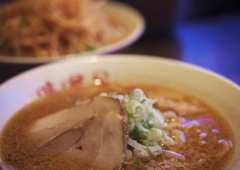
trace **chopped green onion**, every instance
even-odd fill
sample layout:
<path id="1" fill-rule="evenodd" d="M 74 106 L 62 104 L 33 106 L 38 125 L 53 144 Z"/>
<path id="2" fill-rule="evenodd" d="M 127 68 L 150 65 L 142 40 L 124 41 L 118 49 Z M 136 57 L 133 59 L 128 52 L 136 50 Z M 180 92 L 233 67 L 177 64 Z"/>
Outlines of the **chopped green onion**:
<path id="1" fill-rule="evenodd" d="M 147 99 L 143 99 L 139 102 L 143 104 L 146 100 Z"/>
<path id="2" fill-rule="evenodd" d="M 137 106 L 136 109 L 136 111 L 141 111 L 142 110 L 140 106 Z"/>
<path id="3" fill-rule="evenodd" d="M 153 142 L 143 139 L 138 139 L 138 142 L 146 146 L 156 146 L 156 144 L 157 143 Z"/>
<path id="4" fill-rule="evenodd" d="M 157 102 L 157 100 L 148 98 L 146 96 L 141 89 L 136 89 L 125 95 L 116 95 L 118 94 L 107 95 L 119 99 L 125 107 L 128 118 L 129 132 L 129 138 L 128 145 L 133 147 L 133 154 L 137 157 L 156 156 L 162 153 L 162 149 L 158 142 L 159 141 L 164 141 L 169 138 L 172 139 L 168 135 L 164 129 L 166 123 L 162 114 L 161 111 L 154 108 L 153 104 Z M 101 95 L 106 95 L 105 93 Z"/>

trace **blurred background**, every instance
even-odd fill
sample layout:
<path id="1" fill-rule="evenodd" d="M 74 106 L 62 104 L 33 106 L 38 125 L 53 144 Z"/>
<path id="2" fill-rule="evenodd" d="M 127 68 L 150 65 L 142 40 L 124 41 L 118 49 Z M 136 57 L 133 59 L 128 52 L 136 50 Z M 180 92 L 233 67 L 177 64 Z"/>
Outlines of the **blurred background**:
<path id="1" fill-rule="evenodd" d="M 147 27 L 145 32 L 141 39 L 129 48 L 125 53 L 134 53 L 160 56 L 184 61 L 209 69 L 222 75 L 230 79 L 240 85 L 240 1 L 236 0 L 170 0 L 166 1 L 162 0 L 150 0 L 146 1 L 132 0 L 118 0 L 132 5 L 142 13 L 146 19 Z"/>
<path id="2" fill-rule="evenodd" d="M 146 30 L 142 37 L 136 42 L 121 53 L 151 55 L 179 60 L 194 64 L 211 70 L 220 74 L 240 85 L 240 0 L 157 0 L 117 0 L 130 5 L 140 11 L 146 20 Z M 0 83 L 16 74 L 16 72 L 8 72 L 3 74 L 5 65 L 0 64 Z M 19 73 L 34 66 L 29 66 L 16 71 Z M 0 2 L 9 1 L 11 0 L 0 0 Z"/>

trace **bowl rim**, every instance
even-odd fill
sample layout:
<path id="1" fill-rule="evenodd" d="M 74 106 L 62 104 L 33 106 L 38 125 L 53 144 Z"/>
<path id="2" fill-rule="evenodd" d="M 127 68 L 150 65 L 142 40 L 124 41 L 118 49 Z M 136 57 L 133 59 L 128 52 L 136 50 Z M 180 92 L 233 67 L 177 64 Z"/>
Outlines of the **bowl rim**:
<path id="1" fill-rule="evenodd" d="M 111 61 L 115 61 L 113 62 L 121 61 L 138 60 L 146 61 L 161 62 L 175 64 L 183 66 L 194 70 L 199 71 L 208 75 L 214 77 L 219 80 L 223 81 L 229 85 L 236 89 L 240 92 L 240 87 L 237 83 L 230 79 L 214 71 L 195 64 L 190 63 L 176 59 L 168 58 L 161 56 L 152 55 L 136 54 L 99 54 L 94 55 L 90 55 L 71 58 L 66 58 L 60 59 L 56 61 L 45 63 L 41 65 L 31 68 L 20 73 L 8 79 L 1 83 L 0 84 L 0 88 L 15 80 L 24 76 L 27 74 L 31 74 L 32 72 L 40 70 L 45 68 L 46 67 L 50 67 L 59 65 L 60 66 L 69 63 L 79 62 L 82 63 L 100 62 Z"/>
<path id="2" fill-rule="evenodd" d="M 146 28 L 146 22 L 144 16 L 138 10 L 131 6 L 127 4 L 121 2 L 115 1 L 109 1 L 102 7 L 108 9 L 108 8 L 113 9 L 117 9 L 123 13 L 126 13 L 133 18 L 136 24 L 136 26 L 132 32 L 128 35 L 122 39 L 112 44 L 107 45 L 99 48 L 95 50 L 87 52 L 83 52 L 82 54 L 68 54 L 66 55 L 49 58 L 41 58 L 21 57 L 12 57 L 0 55 L 0 63 L 13 64 L 28 64 L 26 65 L 35 64 L 44 64 L 49 62 L 53 62 L 59 60 L 69 58 L 74 58 L 84 56 L 99 55 L 112 53 L 122 49 L 133 43 L 139 39 L 142 35 L 144 32 Z"/>

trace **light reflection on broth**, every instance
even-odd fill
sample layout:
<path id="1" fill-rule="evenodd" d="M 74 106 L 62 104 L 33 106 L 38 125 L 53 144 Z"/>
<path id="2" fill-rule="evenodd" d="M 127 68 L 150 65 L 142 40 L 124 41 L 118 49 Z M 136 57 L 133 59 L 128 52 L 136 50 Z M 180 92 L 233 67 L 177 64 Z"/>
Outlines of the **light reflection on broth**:
<path id="1" fill-rule="evenodd" d="M 29 135 L 29 130 L 33 122 L 45 116 L 58 111 L 75 105 L 76 101 L 88 99 L 98 95 L 102 92 L 116 92 L 123 95 L 136 88 L 141 88 L 149 98 L 157 98 L 158 102 L 155 105 L 156 108 L 164 112 L 165 120 L 168 124 L 165 128 L 169 135 L 174 139 L 175 145 L 165 145 L 163 140 L 161 144 L 163 151 L 161 155 L 155 158 L 138 160 L 134 158 L 125 162 L 123 169 L 203 169 L 224 169 L 229 161 L 231 157 L 234 148 L 232 131 L 223 118 L 211 108 L 206 105 L 195 98 L 173 90 L 157 86 L 140 84 L 135 85 L 123 84 L 116 84 L 112 83 L 104 86 L 96 86 L 78 87 L 62 91 L 40 99 L 25 107 L 18 112 L 5 126 L 1 138 L 1 157 L 3 161 L 20 169 L 78 169 L 77 165 L 70 159 L 60 154 L 56 156 L 49 154 L 41 154 L 41 151 L 36 151 L 36 145 L 31 139 Z"/>

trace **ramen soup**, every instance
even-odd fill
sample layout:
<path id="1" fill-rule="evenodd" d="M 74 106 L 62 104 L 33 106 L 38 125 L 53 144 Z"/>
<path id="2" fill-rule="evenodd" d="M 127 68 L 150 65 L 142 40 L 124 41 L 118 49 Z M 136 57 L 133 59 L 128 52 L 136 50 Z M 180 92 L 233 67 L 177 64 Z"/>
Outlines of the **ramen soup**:
<path id="1" fill-rule="evenodd" d="M 76 169 L 163 169 L 224 169 L 227 165 L 232 155 L 234 147 L 232 131 L 226 122 L 215 110 L 196 98 L 175 90 L 153 85 L 137 84 L 138 85 L 130 84 L 110 83 L 112 84 L 97 86 L 91 85 L 71 88 L 63 90 L 39 99 L 24 107 L 13 116 L 5 125 L 2 132 L 0 149 L 2 161 L 12 166 L 17 169 L 32 170 L 37 169 L 59 169 L 57 170 Z"/>

